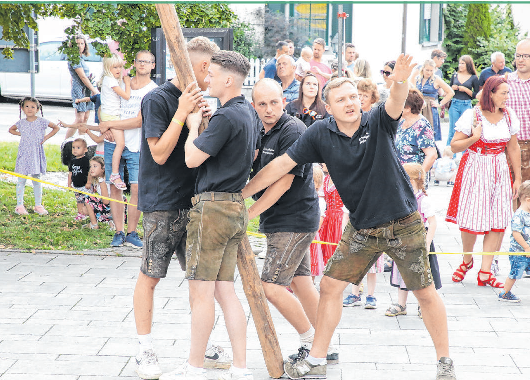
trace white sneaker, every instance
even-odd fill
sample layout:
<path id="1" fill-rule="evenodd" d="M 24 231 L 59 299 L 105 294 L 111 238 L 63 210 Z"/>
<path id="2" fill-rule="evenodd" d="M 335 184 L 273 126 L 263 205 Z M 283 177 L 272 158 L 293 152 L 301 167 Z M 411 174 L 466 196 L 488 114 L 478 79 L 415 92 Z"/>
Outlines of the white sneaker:
<path id="1" fill-rule="evenodd" d="M 247 369 L 244 370 L 244 372 L 236 374 L 233 370 L 233 369 L 232 365 L 229 370 L 218 377 L 218 380 L 254 380 L 253 375 L 251 371 Z"/>
<path id="2" fill-rule="evenodd" d="M 143 379 L 159 379 L 162 374 L 158 361 L 156 354 L 152 349 L 144 351 L 137 356 L 136 355 L 136 360 L 137 366 L 136 371 L 139 377 Z"/>
<path id="3" fill-rule="evenodd" d="M 217 369 L 230 369 L 232 361 L 228 354 L 224 351 L 222 347 L 213 345 L 205 352 L 204 368 Z"/>
<path id="4" fill-rule="evenodd" d="M 267 250 L 265 247 L 257 256 L 258 259 L 265 259 L 266 257 Z"/>
<path id="5" fill-rule="evenodd" d="M 196 369 L 190 370 L 190 366 L 187 361 L 179 367 L 173 371 L 164 374 L 158 379 L 163 380 L 208 380 L 206 374 L 206 370 L 202 369 Z"/>

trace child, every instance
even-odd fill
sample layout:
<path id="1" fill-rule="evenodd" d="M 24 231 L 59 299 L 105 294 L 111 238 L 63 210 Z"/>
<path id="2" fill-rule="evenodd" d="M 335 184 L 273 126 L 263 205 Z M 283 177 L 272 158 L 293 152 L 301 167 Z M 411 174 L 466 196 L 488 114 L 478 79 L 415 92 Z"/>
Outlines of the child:
<path id="1" fill-rule="evenodd" d="M 312 50 L 310 47 L 304 47 L 301 51 L 301 57 L 297 60 L 295 73 L 296 79 L 300 81 L 301 79 L 305 77 L 307 73 L 311 71 L 310 61 L 313 55 Z"/>
<path id="2" fill-rule="evenodd" d="M 74 156 L 71 161 L 69 166 L 68 187 L 72 187 L 80 191 L 87 192 L 91 189 L 91 185 L 88 181 L 89 167 L 89 159 L 85 155 L 87 151 L 87 142 L 82 138 L 77 138 L 72 143 L 72 155 Z M 74 194 L 77 202 L 78 213 L 74 219 L 78 222 L 87 218 L 87 212 L 85 204 L 85 195 L 76 191 Z"/>
<path id="3" fill-rule="evenodd" d="M 427 248 L 429 252 L 434 252 L 433 238 L 436 230 L 437 225 L 433 203 L 427 196 L 425 189 L 425 172 L 420 164 L 414 163 L 407 163 L 402 165 L 409 176 L 416 198 L 418 205 L 418 210 L 427 229 L 426 238 Z M 391 285 L 398 288 L 398 303 L 393 304 L 386 310 L 385 316 L 407 315 L 406 306 L 408 291 L 394 261 L 392 265 L 392 270 L 390 280 Z M 437 290 L 441 288 L 441 282 L 438 263 L 436 255 L 429 254 L 429 260 L 433 281 Z M 418 314 L 421 319 L 421 311 L 418 305 Z"/>
<path id="4" fill-rule="evenodd" d="M 311 265 L 311 272 L 313 283 L 316 276 L 321 276 L 323 272 L 324 266 L 321 244 L 313 243 L 310 245 Z M 320 196 L 322 188 L 324 175 L 323 171 L 320 165 L 315 163 L 313 166 L 313 176 L 315 188 L 316 191 L 319 196 L 320 220 L 319 224 L 319 228 L 321 227 L 325 212 L 326 207 L 324 197 L 323 199 L 323 194 Z M 315 240 L 320 240 L 319 232 L 316 233 Z"/>
<path id="5" fill-rule="evenodd" d="M 101 108 L 100 121 L 120 120 L 120 108 L 121 98 L 129 100 L 131 91 L 130 84 L 130 77 L 126 75 L 122 77 L 124 62 L 118 55 L 114 54 L 110 57 L 103 58 L 103 74 L 100 82 L 101 86 Z M 123 130 L 111 129 L 116 145 L 113 155 L 112 162 L 112 172 L 110 178 L 111 183 L 121 190 L 126 190 L 126 185 L 122 180 L 119 174 L 119 166 L 122 153 L 125 147 L 124 134 Z"/>
<path id="6" fill-rule="evenodd" d="M 438 186 L 440 181 L 447 181 L 447 186 L 453 186 L 454 182 L 457 172 L 457 166 L 453 159 L 453 153 L 450 146 L 446 146 L 443 152 L 442 158 L 437 159 L 433 165 L 434 171 L 434 184 Z"/>
<path id="7" fill-rule="evenodd" d="M 112 226 L 113 225 L 110 208 L 110 201 L 93 196 L 86 196 L 85 199 L 87 212 L 90 219 L 90 229 L 98 229 L 98 222 L 108 223 Z M 91 192 L 108 198 L 109 194 L 107 186 L 105 182 L 105 170 L 104 157 L 96 156 L 90 160 L 89 181 L 91 188 Z"/>
<path id="8" fill-rule="evenodd" d="M 43 117 L 42 107 L 38 100 L 32 97 L 26 97 L 19 103 L 20 111 L 20 120 L 8 129 L 11 134 L 21 136 L 15 168 L 15 172 L 38 179 L 40 175 L 46 173 L 46 159 L 43 146 L 43 143 L 57 133 L 59 129 L 57 125 L 35 114 L 40 110 Z M 20 177 L 16 187 L 17 205 L 14 212 L 19 215 L 27 215 L 28 213 L 24 205 L 24 195 L 26 179 Z M 35 204 L 34 211 L 40 215 L 48 215 L 47 211 L 42 205 L 42 187 L 40 182 L 32 181 L 33 183 Z M 52 131 L 45 136 L 46 127 L 52 128 Z M 21 113 L 24 112 L 26 119 L 21 119 Z"/>
<path id="9" fill-rule="evenodd" d="M 530 181 L 526 181 L 519 187 L 519 199 L 521 204 L 514 214 L 511 222 L 512 234 L 510 238 L 510 252 L 530 252 Z M 498 295 L 498 299 L 502 301 L 513 302 L 520 302 L 519 298 L 510 291 L 517 279 L 521 279 L 524 271 L 530 263 L 530 254 L 527 255 L 510 255 L 509 260 L 511 265 L 511 269 L 509 275 L 504 284 L 504 291 Z"/>

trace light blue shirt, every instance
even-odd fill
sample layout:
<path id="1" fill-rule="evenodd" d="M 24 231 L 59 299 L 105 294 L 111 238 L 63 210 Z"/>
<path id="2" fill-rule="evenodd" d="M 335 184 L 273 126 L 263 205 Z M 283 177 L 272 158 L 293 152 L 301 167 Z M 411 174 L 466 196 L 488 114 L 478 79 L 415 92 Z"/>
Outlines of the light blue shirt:
<path id="1" fill-rule="evenodd" d="M 520 233 L 526 242 L 530 244 L 530 213 L 526 212 L 522 208 L 518 208 L 514 214 L 512 219 L 511 226 L 512 232 L 516 231 Z M 509 252 L 525 252 L 524 248 L 515 240 L 512 233 L 510 237 L 510 245 Z"/>

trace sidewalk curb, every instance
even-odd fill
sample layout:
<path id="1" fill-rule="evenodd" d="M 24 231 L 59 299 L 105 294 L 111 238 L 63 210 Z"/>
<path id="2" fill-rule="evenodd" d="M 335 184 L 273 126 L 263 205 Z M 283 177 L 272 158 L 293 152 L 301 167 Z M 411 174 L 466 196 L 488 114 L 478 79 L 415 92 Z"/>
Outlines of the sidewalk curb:
<path id="1" fill-rule="evenodd" d="M 142 257 L 142 251 L 141 249 L 125 247 L 119 247 L 117 248 L 107 248 L 96 250 L 75 251 L 53 250 L 34 250 L 12 249 L 0 249 L 0 254 L 17 254 L 21 253 L 42 254 L 57 254 L 77 256 L 92 256 L 115 257 Z"/>

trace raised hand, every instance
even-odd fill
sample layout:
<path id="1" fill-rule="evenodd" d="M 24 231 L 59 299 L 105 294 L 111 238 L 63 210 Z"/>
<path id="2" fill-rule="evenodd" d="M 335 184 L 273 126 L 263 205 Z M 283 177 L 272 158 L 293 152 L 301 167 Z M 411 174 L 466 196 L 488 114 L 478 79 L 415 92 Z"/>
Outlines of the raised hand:
<path id="1" fill-rule="evenodd" d="M 393 72 L 388 78 L 389 79 L 396 82 L 405 82 L 410 76 L 412 71 L 416 65 L 415 63 L 412 63 L 413 57 L 407 54 L 400 54 L 396 61 Z"/>

